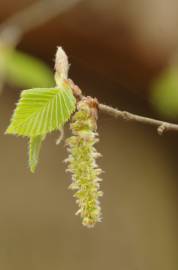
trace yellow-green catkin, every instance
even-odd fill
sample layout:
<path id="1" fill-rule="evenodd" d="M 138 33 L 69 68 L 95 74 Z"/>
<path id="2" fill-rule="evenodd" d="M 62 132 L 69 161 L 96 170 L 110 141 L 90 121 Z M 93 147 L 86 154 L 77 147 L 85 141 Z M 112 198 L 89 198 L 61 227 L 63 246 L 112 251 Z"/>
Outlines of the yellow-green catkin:
<path id="1" fill-rule="evenodd" d="M 96 150 L 94 145 L 98 142 L 98 135 L 96 131 L 97 127 L 96 122 L 96 118 L 97 111 L 92 105 L 92 99 L 85 98 L 79 102 L 77 107 L 77 111 L 73 117 L 70 127 L 72 131 L 72 136 L 66 140 L 69 156 L 66 160 L 68 167 L 67 171 L 70 171 L 72 175 L 72 183 L 69 188 L 76 191 L 74 196 L 79 207 L 79 209 L 76 214 L 80 214 L 82 220 L 82 224 L 90 228 L 94 226 L 96 223 L 101 221 L 101 209 L 99 199 L 103 194 L 100 190 L 100 183 L 101 179 L 99 176 L 103 171 L 97 166 L 96 159 L 101 156 Z"/>

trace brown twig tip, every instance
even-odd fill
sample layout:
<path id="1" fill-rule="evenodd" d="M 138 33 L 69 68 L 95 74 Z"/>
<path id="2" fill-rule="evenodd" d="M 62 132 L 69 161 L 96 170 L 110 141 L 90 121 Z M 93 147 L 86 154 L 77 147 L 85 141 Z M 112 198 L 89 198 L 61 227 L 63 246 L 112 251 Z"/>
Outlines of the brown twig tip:
<path id="1" fill-rule="evenodd" d="M 80 88 L 70 79 L 68 79 L 68 82 L 72 90 L 75 97 L 79 100 L 83 99 L 82 98 L 82 92 Z"/>

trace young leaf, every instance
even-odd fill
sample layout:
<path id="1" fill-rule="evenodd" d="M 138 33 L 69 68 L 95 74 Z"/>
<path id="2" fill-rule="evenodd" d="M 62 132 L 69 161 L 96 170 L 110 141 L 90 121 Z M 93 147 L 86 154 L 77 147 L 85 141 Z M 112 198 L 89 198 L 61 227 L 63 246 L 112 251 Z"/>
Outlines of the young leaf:
<path id="1" fill-rule="evenodd" d="M 33 137 L 41 135 L 45 135 L 50 132 L 56 130 L 60 129 L 69 119 L 71 115 L 75 110 L 76 105 L 76 101 L 70 88 L 67 83 L 63 83 L 63 86 L 61 83 L 61 88 L 55 88 L 33 89 L 23 91 L 21 95 L 20 100 L 14 113 L 11 120 L 11 123 L 6 132 L 8 134 L 13 134 L 21 136 Z"/>
<path id="2" fill-rule="evenodd" d="M 40 150 L 43 139 L 44 141 L 45 136 L 42 136 L 38 135 L 40 136 L 31 137 L 29 143 L 29 166 L 32 173 L 34 173 L 38 163 Z"/>
<path id="3" fill-rule="evenodd" d="M 36 58 L 24 53 L 14 49 L 10 49 L 5 47 L 0 47 L 0 56 L 1 58 L 0 69 L 3 74 L 8 82 L 14 85 L 14 84 L 18 86 L 24 87 L 28 87 L 32 88 L 37 87 L 52 87 L 54 84 L 54 79 L 53 74 L 48 66 L 42 61 Z"/>

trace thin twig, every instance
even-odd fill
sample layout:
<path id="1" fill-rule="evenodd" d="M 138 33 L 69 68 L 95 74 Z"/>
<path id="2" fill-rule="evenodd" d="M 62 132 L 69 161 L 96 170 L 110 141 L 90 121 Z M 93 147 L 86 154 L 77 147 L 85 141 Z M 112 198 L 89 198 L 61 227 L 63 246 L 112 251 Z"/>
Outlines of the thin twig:
<path id="1" fill-rule="evenodd" d="M 176 124 L 171 123 L 146 117 L 134 114 L 126 111 L 122 111 L 114 108 L 110 106 L 103 104 L 99 104 L 99 110 L 102 112 L 112 116 L 116 118 L 119 118 L 128 121 L 136 122 L 150 125 L 158 127 L 157 128 L 158 134 L 161 135 L 166 131 L 178 131 L 178 125 Z"/>
<path id="2" fill-rule="evenodd" d="M 11 43 L 16 44 L 19 42 L 23 34 L 41 25 L 65 11 L 69 8 L 70 8 L 75 4 L 81 0 L 72 0 L 68 1 L 64 0 L 39 0 L 21 11 L 20 11 L 9 18 L 4 22 L 1 24 L 0 28 L 1 38 L 11 42 Z"/>

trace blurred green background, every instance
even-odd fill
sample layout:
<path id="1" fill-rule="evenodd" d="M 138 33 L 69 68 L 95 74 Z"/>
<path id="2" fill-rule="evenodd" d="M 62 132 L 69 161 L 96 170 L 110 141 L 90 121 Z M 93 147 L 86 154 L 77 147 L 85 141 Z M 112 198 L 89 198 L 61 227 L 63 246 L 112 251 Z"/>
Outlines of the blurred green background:
<path id="1" fill-rule="evenodd" d="M 177 228 L 178 190 L 177 179 L 178 169 L 178 133 L 170 133 L 159 138 L 154 128 L 113 119 L 106 115 L 100 115 L 99 124 L 100 141 L 96 148 L 103 154 L 100 164 L 104 171 L 102 186 L 104 193 L 102 200 L 103 222 L 91 230 L 82 227 L 79 217 L 75 217 L 76 206 L 68 187 L 70 183 L 70 175 L 65 173 L 65 165 L 63 161 L 66 156 L 64 144 L 56 146 L 55 142 L 58 132 L 48 136 L 42 148 L 40 162 L 36 173 L 32 175 L 29 171 L 27 163 L 27 140 L 3 135 L 22 89 L 45 83 L 53 84 L 50 71 L 43 63 L 53 70 L 56 47 L 63 46 L 69 57 L 71 68 L 70 76 L 82 89 L 85 94 L 96 96 L 99 100 L 115 107 L 148 116 L 178 122 L 177 52 L 178 44 L 178 3 L 174 0 L 137 0 L 133 1 L 80 0 L 53 19 L 25 34 L 18 45 L 18 52 L 27 54 L 23 60 L 16 55 L 3 66 L 4 51 L 0 51 L 1 58 L 0 65 L 1 74 L 6 70 L 6 82 L 0 97 L 0 169 L 0 268 L 4 270 L 46 270 L 93 269 L 152 270 L 178 270 L 178 232 Z M 21 0 L 0 2 L 0 18 L 1 22 L 34 1 Z M 73 0 L 59 1 L 60 6 Z M 39 60 L 34 73 L 33 63 Z M 31 60 L 27 59 L 31 54 L 35 59 Z M 70 134 L 66 126 L 66 137 Z"/>

